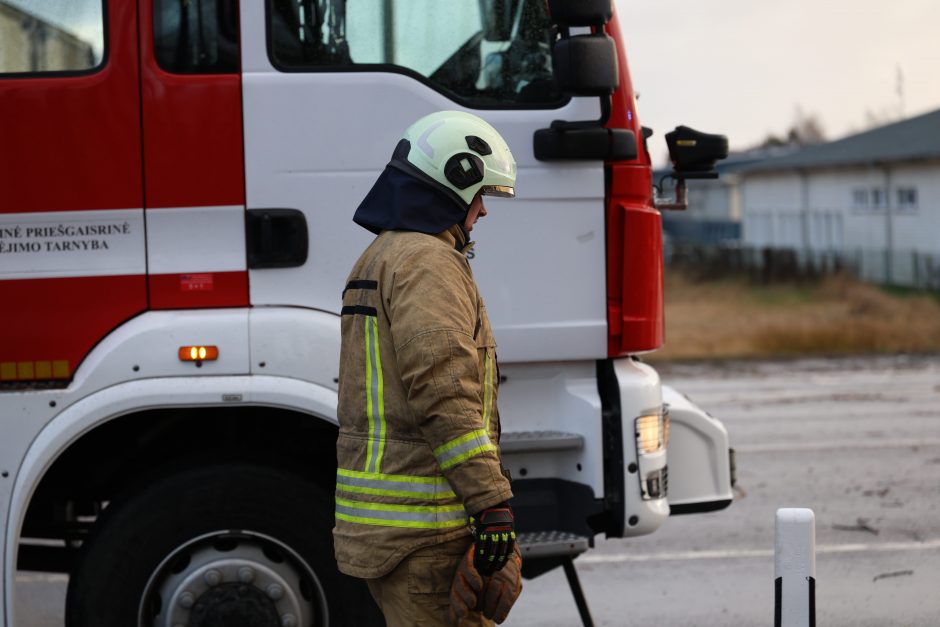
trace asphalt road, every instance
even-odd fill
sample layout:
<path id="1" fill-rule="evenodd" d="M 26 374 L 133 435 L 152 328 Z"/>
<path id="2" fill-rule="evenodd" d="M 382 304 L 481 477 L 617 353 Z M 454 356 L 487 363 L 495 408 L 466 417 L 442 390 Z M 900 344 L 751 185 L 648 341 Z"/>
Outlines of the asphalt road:
<path id="1" fill-rule="evenodd" d="M 657 533 L 640 539 L 603 541 L 576 562 L 596 624 L 615 626 L 746 626 L 773 625 L 774 519 L 778 507 L 810 507 L 816 514 L 817 616 L 818 625 L 864 627 L 937 627 L 940 618 L 940 358 L 891 358 L 702 365 L 660 368 L 663 378 L 725 423 L 737 452 L 738 484 L 736 501 L 723 512 L 670 518 Z M 506 625 L 571 626 L 580 622 L 563 573 L 556 571 L 529 583 Z"/>
<path id="2" fill-rule="evenodd" d="M 940 626 L 940 369 L 940 367 L 940 356 L 694 365 L 661 367 L 662 377 L 726 424 L 738 454 L 738 499 L 724 512 L 672 518 L 654 535 L 630 540 L 598 540 L 597 547 L 576 562 L 597 626 L 744 626 L 773 624 L 773 554 L 774 514 L 778 507 L 810 507 L 816 514 L 818 624 L 831 627 Z M 505 626 L 570 627 L 580 622 L 561 570 L 527 582 L 525 591 Z M 60 627 L 66 578 L 23 573 L 17 589 L 21 619 L 16 627 Z"/>

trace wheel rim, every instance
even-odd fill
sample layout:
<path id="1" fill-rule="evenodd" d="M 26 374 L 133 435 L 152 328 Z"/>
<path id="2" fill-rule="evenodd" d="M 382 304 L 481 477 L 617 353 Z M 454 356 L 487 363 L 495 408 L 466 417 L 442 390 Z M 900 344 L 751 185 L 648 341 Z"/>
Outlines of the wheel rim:
<path id="1" fill-rule="evenodd" d="M 240 621 L 246 625 L 262 627 L 306 627 L 325 626 L 329 624 L 327 604 L 323 588 L 313 569 L 290 547 L 276 539 L 256 532 L 227 530 L 206 534 L 183 543 L 169 553 L 149 578 L 139 605 L 139 624 L 145 627 L 212 627 L 223 624 L 235 626 Z"/>

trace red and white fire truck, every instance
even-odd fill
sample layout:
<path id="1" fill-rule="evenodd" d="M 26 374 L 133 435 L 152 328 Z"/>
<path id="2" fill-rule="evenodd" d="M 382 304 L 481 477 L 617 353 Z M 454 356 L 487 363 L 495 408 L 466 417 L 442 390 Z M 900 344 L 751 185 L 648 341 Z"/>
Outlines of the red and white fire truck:
<path id="1" fill-rule="evenodd" d="M 350 219 L 409 123 L 437 109 L 465 109 L 483 116 L 507 139 L 518 161 L 517 199 L 488 201 L 490 215 L 477 226 L 474 268 L 499 340 L 503 461 L 511 471 L 528 577 L 565 565 L 600 533 L 617 538 L 652 533 L 672 514 L 719 510 L 732 500 L 728 437 L 723 425 L 666 385 L 638 357 L 664 343 L 660 213 L 654 200 L 646 129 L 640 127 L 621 34 L 608 0 L 1 0 L 0 9 L 0 506 L 4 625 L 16 626 L 16 573 L 29 570 L 69 574 L 66 621 L 70 627 L 217 625 L 236 608 L 245 625 L 380 625 L 363 586 L 336 573 L 332 547 L 340 296 L 348 270 L 372 236 Z M 727 146 L 721 139 L 681 127 L 668 137 L 678 179 L 707 177 Z"/>

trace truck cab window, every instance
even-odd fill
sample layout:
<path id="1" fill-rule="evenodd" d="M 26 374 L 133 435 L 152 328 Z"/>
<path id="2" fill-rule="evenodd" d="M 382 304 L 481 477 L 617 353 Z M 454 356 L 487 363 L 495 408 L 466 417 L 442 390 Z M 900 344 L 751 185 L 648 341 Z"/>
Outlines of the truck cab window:
<path id="1" fill-rule="evenodd" d="M 320 0 L 269 0 L 269 48 L 273 65 L 283 71 L 390 71 L 404 73 L 424 82 L 460 103 L 477 108 L 514 106 L 531 107 L 553 107 L 562 105 L 563 100 L 553 76 L 551 46 L 555 35 L 549 24 L 544 0 Z"/>
<path id="2" fill-rule="evenodd" d="M 103 0 L 0 0 L 0 74 L 72 73 L 93 70 L 102 64 L 105 45 L 103 7 Z"/>
<path id="3" fill-rule="evenodd" d="M 157 62 L 166 71 L 183 74 L 207 74 L 238 73 L 239 64 L 238 5 L 234 0 L 154 0 L 154 49 Z"/>

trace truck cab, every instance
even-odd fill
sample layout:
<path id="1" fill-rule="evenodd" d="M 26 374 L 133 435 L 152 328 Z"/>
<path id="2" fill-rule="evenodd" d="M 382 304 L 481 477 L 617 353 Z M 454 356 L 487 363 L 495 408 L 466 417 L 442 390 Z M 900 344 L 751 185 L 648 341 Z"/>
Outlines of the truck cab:
<path id="1" fill-rule="evenodd" d="M 352 222 L 353 212 L 389 159 L 402 130 L 421 116 L 442 109 L 467 110 L 485 118 L 507 139 L 519 166 L 515 200 L 488 199 L 489 216 L 475 228 L 472 266 L 494 327 L 500 364 L 503 463 L 511 472 L 528 576 L 537 576 L 589 548 L 597 534 L 624 537 L 652 533 L 672 514 L 714 510 L 732 502 L 728 436 L 722 424 L 669 387 L 640 358 L 664 343 L 660 214 L 654 202 L 647 133 L 640 124 L 617 17 L 611 3 L 531 0 L 268 0 L 2 1 L 0 9 L 0 264 L 0 471 L 0 518 L 4 519 L 3 617 L 16 625 L 15 572 L 28 570 L 69 573 L 66 625 L 199 625 L 218 618 L 233 594 L 256 614 L 256 624 L 333 625 L 381 624 L 363 585 L 337 573 L 331 550 L 341 295 L 348 271 L 373 236 Z"/>

